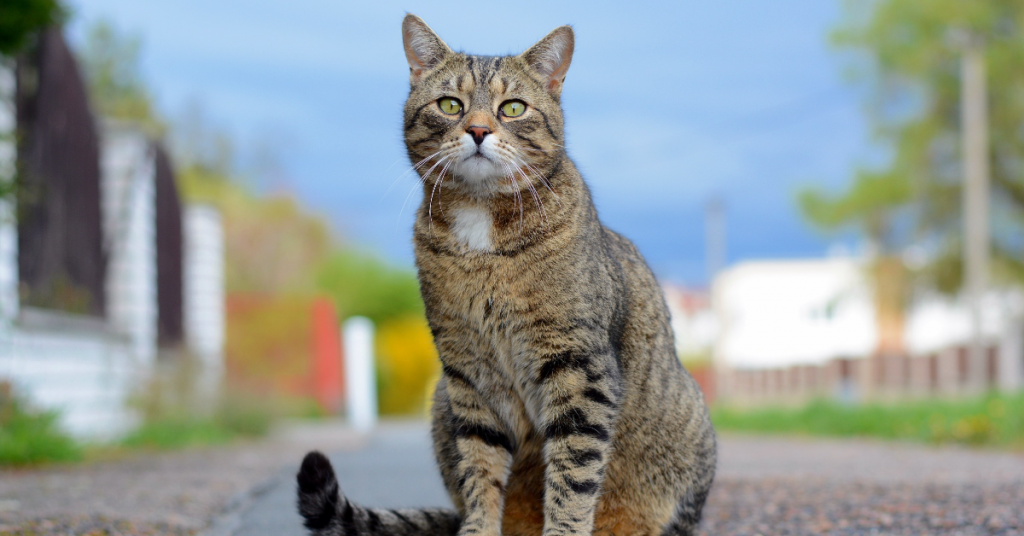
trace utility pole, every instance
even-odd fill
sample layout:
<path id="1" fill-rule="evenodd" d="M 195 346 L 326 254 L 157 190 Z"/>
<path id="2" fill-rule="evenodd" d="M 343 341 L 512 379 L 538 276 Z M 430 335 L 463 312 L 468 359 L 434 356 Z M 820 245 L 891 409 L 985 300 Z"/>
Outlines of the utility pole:
<path id="1" fill-rule="evenodd" d="M 705 210 L 705 258 L 708 281 L 708 287 L 711 287 L 718 272 L 726 265 L 726 229 L 724 204 L 720 198 L 714 197 L 708 201 Z"/>
<path id="2" fill-rule="evenodd" d="M 989 153 L 986 74 L 984 59 L 984 47 L 978 35 L 968 34 L 964 40 L 961 67 L 962 82 L 961 105 L 963 170 L 964 176 L 963 192 L 964 282 L 970 308 L 971 338 L 969 346 L 967 387 L 970 392 L 981 392 L 987 387 L 988 363 L 986 347 L 982 331 L 982 302 L 988 283 L 990 248 L 988 215 L 989 211 Z"/>

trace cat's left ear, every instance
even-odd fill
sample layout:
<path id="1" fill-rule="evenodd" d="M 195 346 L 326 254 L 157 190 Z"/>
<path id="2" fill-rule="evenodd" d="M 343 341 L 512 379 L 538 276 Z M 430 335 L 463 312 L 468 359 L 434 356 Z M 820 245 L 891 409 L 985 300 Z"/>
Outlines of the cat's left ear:
<path id="1" fill-rule="evenodd" d="M 571 62 L 574 46 L 574 32 L 570 26 L 566 25 L 555 29 L 521 55 L 534 70 L 546 79 L 546 87 L 549 92 L 556 96 L 560 95 L 564 79 Z"/>

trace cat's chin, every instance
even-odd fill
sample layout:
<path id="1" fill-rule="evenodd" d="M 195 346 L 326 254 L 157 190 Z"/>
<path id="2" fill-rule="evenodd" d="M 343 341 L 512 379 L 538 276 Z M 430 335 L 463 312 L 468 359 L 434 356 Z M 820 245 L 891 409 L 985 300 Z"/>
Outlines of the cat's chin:
<path id="1" fill-rule="evenodd" d="M 489 158 L 480 154 L 476 154 L 463 159 L 453 166 L 452 172 L 456 180 L 456 184 L 474 195 L 494 195 L 509 187 L 507 172 L 498 164 Z"/>

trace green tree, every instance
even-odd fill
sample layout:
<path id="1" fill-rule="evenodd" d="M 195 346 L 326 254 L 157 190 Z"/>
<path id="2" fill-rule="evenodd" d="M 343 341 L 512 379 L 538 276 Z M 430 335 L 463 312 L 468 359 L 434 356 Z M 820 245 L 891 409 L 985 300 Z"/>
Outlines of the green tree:
<path id="1" fill-rule="evenodd" d="M 4 0 L 0 5 L 0 55 L 13 56 L 28 44 L 31 35 L 39 30 L 51 25 L 59 23 L 65 14 L 57 0 Z"/>
<path id="2" fill-rule="evenodd" d="M 57 0 L 4 0 L 0 5 L 0 68 L 13 64 L 13 58 L 30 43 L 33 35 L 48 26 L 60 23 L 64 16 L 64 12 Z M 0 198 L 5 199 L 13 195 L 16 189 L 17 171 L 13 162 L 0 162 Z M 0 131 L 0 144 L 14 143 L 16 134 L 12 131 L 6 132 Z M 7 107 L 13 110 L 13 95 L 0 94 L 0 106 Z"/>
<path id="3" fill-rule="evenodd" d="M 860 170 L 848 189 L 836 195 L 814 187 L 806 187 L 799 192 L 798 201 L 802 213 L 813 224 L 825 230 L 833 231 L 852 226 L 858 228 L 883 255 L 898 254 L 903 244 L 904 234 L 898 224 L 901 214 L 912 198 L 910 183 L 905 176 L 884 172 Z"/>
<path id="4" fill-rule="evenodd" d="M 411 315 L 423 317 L 423 306 L 419 292 L 419 285 L 415 273 L 390 266 L 374 256 L 354 249 L 340 249 L 333 253 L 319 268 L 317 279 L 318 288 L 333 297 L 341 317 L 357 315 L 366 316 L 379 323 Z"/>
<path id="5" fill-rule="evenodd" d="M 900 246 L 882 236 L 892 231 L 893 215 L 903 212 L 914 214 L 915 240 L 930 246 L 934 259 L 926 273 L 929 282 L 948 292 L 960 287 L 961 154 L 960 135 L 960 51 L 954 35 L 966 31 L 983 38 L 988 77 L 993 209 L 993 264 L 996 275 L 1004 280 L 1024 281 L 1024 244 L 1019 237 L 1024 225 L 1024 25 L 1024 0 L 846 0 L 843 21 L 833 35 L 834 44 L 850 53 L 853 77 L 868 88 L 867 112 L 878 141 L 892 153 L 889 161 L 876 172 L 860 175 L 849 189 L 827 202 L 821 194 L 806 190 L 801 196 L 801 206 L 813 222 L 833 224 L 839 220 L 859 226 L 879 245 Z"/>

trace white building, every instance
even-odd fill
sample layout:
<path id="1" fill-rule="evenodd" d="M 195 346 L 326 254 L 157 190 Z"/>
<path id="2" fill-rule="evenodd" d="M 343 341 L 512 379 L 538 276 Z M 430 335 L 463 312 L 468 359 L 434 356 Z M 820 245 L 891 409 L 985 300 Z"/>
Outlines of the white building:
<path id="1" fill-rule="evenodd" d="M 755 261 L 738 264 L 721 273 L 714 283 L 712 299 L 719 329 L 713 355 L 724 395 L 743 396 L 743 390 L 756 390 L 767 398 L 784 396 L 796 389 L 808 396 L 836 395 L 856 397 L 873 390 L 891 393 L 955 393 L 963 389 L 963 364 L 970 335 L 969 311 L 963 300 L 933 295 L 917 297 L 906 312 L 903 336 L 904 356 L 876 356 L 879 341 L 878 320 L 866 263 L 849 257 L 808 260 Z M 1024 294 L 1019 290 L 992 290 L 985 298 L 983 329 L 986 346 L 991 349 L 993 386 L 1012 391 L 1024 387 Z M 879 357 L 878 364 L 869 364 L 869 357 Z"/>
<path id="2" fill-rule="evenodd" d="M 709 293 L 665 283 L 662 288 L 670 314 L 670 320 L 675 340 L 677 354 L 684 360 L 689 359 L 699 360 L 708 359 L 712 356 L 717 335 L 717 321 L 711 305 Z"/>
<path id="3" fill-rule="evenodd" d="M 716 363 L 736 368 L 765 368 L 807 364 L 821 364 L 830 359 L 865 357 L 874 350 L 878 337 L 871 294 L 861 264 L 853 260 L 840 258 L 823 260 L 759 261 L 741 263 L 724 271 L 716 278 L 713 288 L 713 302 L 720 329 L 715 349 Z"/>
<path id="4" fill-rule="evenodd" d="M 35 407 L 60 411 L 61 425 L 77 437 L 100 440 L 117 437 L 137 423 L 137 415 L 128 402 L 146 386 L 158 357 L 158 305 L 154 144 L 141 131 L 125 125 L 109 124 L 100 132 L 100 204 L 103 250 L 106 259 L 104 316 L 74 314 L 51 309 L 22 306 L 19 302 L 18 228 L 12 200 L 0 200 L 0 382 L 8 382 Z M 223 242 L 218 213 L 209 207 L 187 207 L 182 216 L 182 270 L 184 337 L 189 349 L 207 364 L 205 383 L 215 389 L 222 375 L 224 334 Z M 0 64 L 0 175 L 9 176 L 14 167 L 15 145 L 14 75 L 10 65 Z"/>

